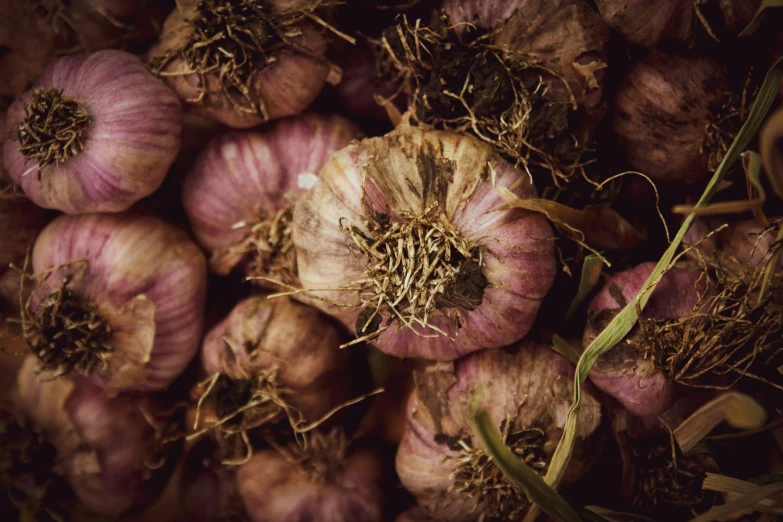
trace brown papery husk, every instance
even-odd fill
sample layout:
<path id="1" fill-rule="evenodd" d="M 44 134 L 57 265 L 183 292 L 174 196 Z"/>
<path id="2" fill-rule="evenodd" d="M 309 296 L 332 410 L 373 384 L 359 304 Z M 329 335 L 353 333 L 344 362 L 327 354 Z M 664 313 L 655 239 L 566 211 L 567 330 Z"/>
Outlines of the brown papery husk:
<path id="1" fill-rule="evenodd" d="M 321 0 L 311 3 L 300 0 L 269 2 L 247 0 L 231 3 L 224 0 L 187 0 L 167 18 L 159 42 L 147 53 L 151 70 L 162 78 L 185 102 L 193 113 L 213 118 L 233 128 L 248 128 L 270 120 L 301 112 L 314 100 L 327 80 L 331 67 L 323 56 L 326 49 L 326 41 L 322 33 L 328 25 L 320 16 L 334 4 L 331 0 Z M 218 18 L 228 4 L 241 11 L 221 30 L 219 24 L 226 19 Z M 243 55 L 240 59 L 229 58 L 226 53 Z"/>
<path id="2" fill-rule="evenodd" d="M 740 263 L 735 258 L 717 255 L 710 257 L 699 254 L 701 269 L 710 286 L 690 313 L 675 319 L 653 319 L 641 318 L 639 322 L 641 339 L 655 365 L 674 381 L 691 386 L 729 388 L 742 377 L 751 378 L 783 390 L 777 376 L 766 377 L 767 368 L 780 366 L 779 355 L 783 345 L 783 271 L 774 254 L 783 247 L 780 243 L 772 243 L 765 263 Z M 766 233 L 776 233 L 773 226 Z"/>

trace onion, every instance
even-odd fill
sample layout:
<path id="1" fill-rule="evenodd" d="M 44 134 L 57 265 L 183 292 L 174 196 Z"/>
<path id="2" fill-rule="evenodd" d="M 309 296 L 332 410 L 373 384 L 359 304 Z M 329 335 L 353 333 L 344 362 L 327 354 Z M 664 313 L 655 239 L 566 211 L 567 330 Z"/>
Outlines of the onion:
<path id="1" fill-rule="evenodd" d="M 542 475 L 562 434 L 573 393 L 573 384 L 558 367 L 568 363 L 545 347 L 523 343 L 510 349 L 481 351 L 452 363 L 438 363 L 416 374 L 416 386 L 408 404 L 406 429 L 396 457 L 396 470 L 404 487 L 416 497 L 422 514 L 443 522 L 486 520 L 521 520 L 529 504 L 525 493 L 504 476 L 483 450 L 473 433 L 471 421 L 476 411 L 486 411 L 492 422 L 501 432 L 505 444 Z M 591 438 L 601 422 L 601 405 L 588 393 L 582 399 L 575 450 L 564 481 L 573 482 L 587 471 L 598 447 Z"/>
<path id="2" fill-rule="evenodd" d="M 231 127 L 246 128 L 271 120 L 301 112 L 317 97 L 326 82 L 331 69 L 324 57 L 327 43 L 319 28 L 308 15 L 320 9 L 322 3 L 305 0 L 280 0 L 264 2 L 253 0 L 185 0 L 166 20 L 160 40 L 149 52 L 152 70 L 159 74 L 186 103 L 191 112 L 213 118 Z"/>
<path id="3" fill-rule="evenodd" d="M 120 51 L 101 51 L 91 55 L 62 58 L 52 61 L 34 88 L 17 99 L 9 108 L 3 155 L 4 165 L 10 176 L 33 202 L 42 207 L 57 209 L 70 214 L 93 212 L 120 212 L 159 187 L 179 149 L 183 110 L 172 92 L 152 77 L 136 57 Z M 47 141 L 40 143 L 38 136 L 46 137 Z"/>
<path id="4" fill-rule="evenodd" d="M 291 241 L 291 217 L 294 201 L 316 182 L 318 172 L 331 154 L 348 144 L 359 132 L 351 123 L 336 115 L 307 114 L 280 121 L 261 131 L 226 134 L 212 141 L 203 151 L 184 181 L 182 193 L 184 207 L 197 240 L 212 253 L 209 266 L 213 272 L 224 276 L 237 266 L 247 276 L 272 278 L 287 284 L 296 284 L 296 254 Z M 256 279 L 261 286 L 271 286 L 268 282 Z"/>
<path id="5" fill-rule="evenodd" d="M 627 410 L 635 415 L 657 415 L 668 409 L 675 397 L 675 386 L 669 377 L 657 367 L 654 358 L 649 356 L 646 340 L 637 328 L 625 339 L 596 361 L 589 376 L 591 382 L 604 392 L 618 400 Z M 648 319 L 676 319 L 689 315 L 697 308 L 706 289 L 701 270 L 674 267 L 665 274 L 652 293 L 641 317 Z M 647 278 L 653 271 L 655 264 L 650 262 L 613 275 L 588 306 L 588 321 L 584 332 L 583 345 L 585 349 L 624 306 L 638 294 Z"/>
<path id="6" fill-rule="evenodd" d="M 205 260 L 199 249 L 184 233 L 155 217 L 145 216 L 97 214 L 77 216 L 60 216 L 44 228 L 37 240 L 32 255 L 31 295 L 23 302 L 22 323 L 25 338 L 44 370 L 53 370 L 57 376 L 72 371 L 90 376 L 91 380 L 111 393 L 121 390 L 160 390 L 172 383 L 195 355 L 201 335 L 206 281 Z"/>
<path id="7" fill-rule="evenodd" d="M 719 109 L 729 102 L 726 92 L 726 71 L 723 65 L 709 58 L 664 53 L 652 50 L 645 58 L 633 64 L 618 91 L 612 124 L 617 137 L 625 147 L 628 160 L 633 167 L 657 181 L 686 184 L 699 180 L 716 167 L 734 137 L 720 136 L 720 129 L 715 129 Z M 707 138 L 711 134 L 715 135 L 714 141 Z"/>
<path id="8" fill-rule="evenodd" d="M 211 411 L 202 413 L 208 427 L 218 420 L 223 422 L 218 427 L 229 458 L 242 458 L 230 444 L 238 443 L 235 436 L 287 418 L 297 429 L 301 424 L 316 422 L 330 410 L 347 400 L 350 395 L 350 382 L 347 366 L 348 353 L 340 350 L 340 332 L 322 315 L 313 309 L 286 298 L 268 299 L 262 295 L 248 298 L 240 302 L 229 315 L 206 335 L 202 350 L 202 363 L 209 376 L 210 385 L 201 397 L 210 399 L 207 404 Z M 251 450 L 249 445 L 241 449 Z"/>
<path id="9" fill-rule="evenodd" d="M 540 302 L 552 283 L 556 270 L 551 230 L 542 215 L 518 209 L 489 212 L 505 204 L 492 185 L 508 187 L 514 184 L 513 193 L 523 199 L 535 197 L 535 190 L 525 175 L 493 154 L 489 147 L 470 137 L 438 131 L 424 132 L 412 127 L 400 127 L 384 137 L 364 140 L 335 153 L 322 169 L 319 184 L 297 202 L 294 212 L 294 236 L 300 280 L 315 306 L 338 318 L 360 338 L 372 339 L 382 351 L 396 356 L 451 360 L 478 349 L 508 345 L 524 336 L 532 326 Z"/>
<path id="10" fill-rule="evenodd" d="M 251 522 L 294 522 L 304 520 L 327 522 L 379 522 L 383 520 L 381 482 L 381 467 L 378 455 L 372 448 L 346 449 L 346 441 L 341 431 L 334 430 L 326 434 L 313 433 L 305 451 L 296 445 L 281 449 L 283 453 L 270 449 L 258 453 L 248 462 L 240 467 L 237 476 L 237 485 Z"/>
<path id="11" fill-rule="evenodd" d="M 144 398 L 140 396 L 120 396 L 111 399 L 106 397 L 99 388 L 82 379 L 52 379 L 51 372 L 39 377 L 35 358 L 28 357 L 20 372 L 18 384 L 19 403 L 24 414 L 36 425 L 40 426 L 57 451 L 56 466 L 58 473 L 66 479 L 80 501 L 91 510 L 99 514 L 115 517 L 132 510 L 142 509 L 156 498 L 173 466 L 167 466 L 155 471 L 146 464 L 155 454 L 155 432 L 143 415 Z"/>
<path id="12" fill-rule="evenodd" d="M 654 2 L 643 0 L 595 0 L 599 11 L 606 23 L 631 42 L 639 45 L 652 46 L 663 40 L 674 40 L 685 43 L 691 43 L 706 33 L 716 40 L 728 36 L 735 36 L 748 25 L 758 9 L 762 0 L 723 0 L 712 5 L 708 2 L 695 2 L 691 0 L 665 0 Z"/>

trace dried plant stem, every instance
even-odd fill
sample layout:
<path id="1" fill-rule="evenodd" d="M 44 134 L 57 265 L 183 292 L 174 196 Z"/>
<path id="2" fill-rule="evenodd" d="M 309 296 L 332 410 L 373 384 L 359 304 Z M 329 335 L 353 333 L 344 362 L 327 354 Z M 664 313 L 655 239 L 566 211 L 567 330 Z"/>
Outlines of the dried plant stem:
<path id="1" fill-rule="evenodd" d="M 80 259 L 34 274 L 29 273 L 29 253 L 22 268 L 11 265 L 21 276 L 19 301 L 22 336 L 40 362 L 40 371 L 53 371 L 55 378 L 74 370 L 86 376 L 97 369 L 106 370 L 114 350 L 112 329 L 99 309 L 69 288 L 74 281 L 83 276 L 87 266 L 87 259 Z M 33 307 L 33 300 L 55 272 L 75 266 L 73 272 L 62 279 L 58 287 Z M 33 288 L 27 293 L 30 284 Z"/>

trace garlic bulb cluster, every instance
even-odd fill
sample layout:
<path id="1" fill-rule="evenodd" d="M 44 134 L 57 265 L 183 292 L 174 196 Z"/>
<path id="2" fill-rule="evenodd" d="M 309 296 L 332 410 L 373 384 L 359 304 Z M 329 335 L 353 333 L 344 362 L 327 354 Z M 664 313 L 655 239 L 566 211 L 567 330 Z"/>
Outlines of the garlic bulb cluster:
<path id="1" fill-rule="evenodd" d="M 42 368 L 60 375 L 73 371 L 89 376 L 90 380 L 112 393 L 122 390 L 160 390 L 172 383 L 195 355 L 201 335 L 206 283 L 206 264 L 203 254 L 185 233 L 156 217 L 140 215 L 93 214 L 77 216 L 60 216 L 45 227 L 37 239 L 32 255 L 32 273 L 27 276 L 30 290 L 23 303 L 22 324 L 25 338 Z"/>
<path id="2" fill-rule="evenodd" d="M 452 363 L 437 363 L 415 374 L 416 385 L 408 404 L 406 429 L 396 457 L 396 468 L 402 484 L 416 498 L 422 515 L 444 522 L 487 520 L 522 520 L 529 504 L 526 495 L 497 469 L 473 433 L 471 422 L 475 411 L 486 411 L 503 436 L 505 444 L 537 472 L 544 474 L 562 433 L 573 392 L 573 384 L 562 369 L 568 363 L 547 348 L 529 343 L 522 343 L 510 349 L 481 351 Z M 583 398 L 575 452 L 565 478 L 566 482 L 575 480 L 585 473 L 591 462 L 588 451 L 596 452 L 593 435 L 602 421 L 601 406 L 588 392 Z M 411 513 L 413 521 L 424 518 Z"/>
<path id="3" fill-rule="evenodd" d="M 294 235 L 300 281 L 313 305 L 338 318 L 360 338 L 371 339 L 382 351 L 396 356 L 452 360 L 478 349 L 504 347 L 524 336 L 532 326 L 539 306 L 553 281 L 556 270 L 551 229 L 543 215 L 520 209 L 501 209 L 505 203 L 494 187 L 505 187 L 522 199 L 537 197 L 528 177 L 495 155 L 490 147 L 469 136 L 403 126 L 383 137 L 363 140 L 338 151 L 323 167 L 318 185 L 300 199 L 294 210 Z"/>
<path id="4" fill-rule="evenodd" d="M 144 400 L 142 396 L 120 396 L 113 398 L 106 397 L 101 389 L 78 377 L 73 379 L 53 379 L 50 371 L 39 375 L 35 358 L 28 357 L 18 376 L 18 399 L 21 410 L 28 419 L 41 428 L 56 450 L 55 470 L 67 481 L 80 501 L 91 511 L 106 516 L 115 517 L 133 510 L 139 510 L 154 501 L 173 466 L 154 469 L 147 464 L 156 458 L 155 431 L 143 416 Z"/>
<path id="5" fill-rule="evenodd" d="M 288 284 L 296 284 L 296 256 L 291 237 L 293 203 L 316 183 L 318 173 L 331 154 L 344 147 L 358 134 L 358 130 L 347 120 L 335 115 L 305 114 L 281 120 L 262 130 L 223 134 L 208 144 L 185 179 L 182 192 L 183 204 L 196 239 L 211 253 L 210 269 L 220 275 L 226 275 L 236 267 L 247 276 L 270 278 Z M 255 279 L 262 286 L 269 286 L 267 281 Z"/>
<path id="6" fill-rule="evenodd" d="M 268 299 L 264 294 L 240 301 L 225 319 L 207 333 L 202 348 L 202 362 L 211 384 L 204 392 L 206 403 L 200 414 L 206 427 L 216 426 L 228 442 L 232 435 L 239 434 L 285 419 L 296 427 L 319 420 L 332 409 L 350 398 L 350 381 L 347 365 L 348 353 L 340 350 L 341 333 L 318 311 L 287 298 Z M 234 449 L 227 447 L 230 458 L 234 458 Z"/>
<path id="7" fill-rule="evenodd" d="M 148 53 L 152 68 L 180 97 L 194 113 L 213 118 L 233 128 L 250 128 L 263 122 L 302 112 L 316 98 L 329 78 L 331 68 L 324 56 L 328 42 L 312 18 L 322 3 L 305 0 L 279 0 L 263 2 L 255 0 L 188 0 L 178 3 L 178 8 L 166 19 L 160 39 Z"/>
<path id="8" fill-rule="evenodd" d="M 383 496 L 381 492 L 382 468 L 378 454 L 371 448 L 349 448 L 341 431 L 333 430 L 325 434 L 313 433 L 306 449 L 295 445 L 277 450 L 270 449 L 259 452 L 239 468 L 236 480 L 239 493 L 244 503 L 250 522 L 294 522 L 305 520 L 328 522 L 379 522 L 383 520 Z"/>
<path id="9" fill-rule="evenodd" d="M 70 214 L 123 211 L 140 199 L 154 192 L 161 184 L 179 149 L 182 123 L 182 109 L 176 96 L 148 72 L 141 61 L 133 55 L 119 51 L 107 50 L 88 55 L 59 58 L 50 63 L 33 89 L 20 96 L 9 108 L 4 138 L 3 161 L 9 175 L 35 204 Z"/>
<path id="10" fill-rule="evenodd" d="M 652 50 L 645 58 L 634 63 L 626 75 L 616 95 L 612 126 L 619 140 L 625 147 L 627 158 L 632 166 L 654 180 L 680 184 L 692 183 L 706 176 L 709 170 L 715 168 L 733 137 L 721 137 L 722 130 L 715 125 L 718 112 L 727 102 L 726 69 L 721 63 L 706 57 L 671 54 Z"/>
<path id="11" fill-rule="evenodd" d="M 590 381 L 605 393 L 615 398 L 633 415 L 657 415 L 667 410 L 676 396 L 676 386 L 666 374 L 657 366 L 654 358 L 650 356 L 643 335 L 636 329 L 620 343 L 597 360 L 589 376 Z M 652 293 L 641 317 L 649 319 L 675 319 L 689 315 L 697 308 L 706 289 L 703 273 L 698 269 L 674 267 L 665 274 Z M 643 263 L 634 268 L 613 275 L 588 306 L 588 319 L 583 338 L 583 348 L 587 347 L 623 307 L 627 305 L 639 292 L 654 268 L 654 263 Z"/>

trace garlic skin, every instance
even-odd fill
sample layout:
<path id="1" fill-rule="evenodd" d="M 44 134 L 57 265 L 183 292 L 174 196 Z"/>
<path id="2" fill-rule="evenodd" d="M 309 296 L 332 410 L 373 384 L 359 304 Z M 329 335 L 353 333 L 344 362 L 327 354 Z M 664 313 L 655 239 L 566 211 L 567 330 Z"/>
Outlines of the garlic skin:
<path id="1" fill-rule="evenodd" d="M 637 416 L 660 414 L 668 409 L 676 397 L 676 386 L 655 364 L 652 358 L 647 356 L 643 340 L 632 332 L 626 339 L 597 359 L 589 375 L 590 381 L 599 389 L 618 400 L 628 411 Z M 652 293 L 641 317 L 653 319 L 679 318 L 690 314 L 699 303 L 700 296 L 705 290 L 702 272 L 696 269 L 674 267 L 664 275 Z M 616 313 L 636 296 L 655 267 L 655 263 L 649 262 L 613 275 L 588 306 L 588 319 L 583 338 L 583 348 L 587 347 L 613 318 Z"/>
<path id="2" fill-rule="evenodd" d="M 202 152 L 183 182 L 182 199 L 195 237 L 211 254 L 210 269 L 220 275 L 226 275 L 236 267 L 249 276 L 264 276 L 281 280 L 288 284 L 296 284 L 296 260 L 290 240 L 290 224 L 285 221 L 274 224 L 277 212 L 290 211 L 295 200 L 308 190 L 317 179 L 318 172 L 331 154 L 347 145 L 358 133 L 358 128 L 338 115 L 323 115 L 309 113 L 281 120 L 259 131 L 236 132 L 225 134 L 211 141 Z M 272 242 L 269 230 L 271 226 L 283 229 L 276 233 L 277 244 Z M 257 262 L 258 258 L 267 260 L 269 267 Z M 256 279 L 262 287 L 270 284 Z M 263 237 L 256 237 L 256 228 Z"/>
<path id="3" fill-rule="evenodd" d="M 739 220 L 704 216 L 696 220 L 684 237 L 684 244 L 695 245 L 700 255 L 717 260 L 724 269 L 734 269 L 739 274 L 749 269 L 753 269 L 763 266 L 769 261 L 775 242 L 776 230 L 763 227 L 754 219 Z M 724 225 L 728 225 L 715 233 L 706 238 L 709 233 Z M 777 222 L 780 218 L 769 217 L 770 222 Z M 778 262 L 783 266 L 783 258 Z"/>
<path id="4" fill-rule="evenodd" d="M 108 50 L 89 55 L 58 58 L 49 64 L 34 88 L 21 96 L 9 107 L 4 138 L 3 161 L 9 175 L 35 204 L 44 208 L 60 210 L 68 214 L 123 211 L 140 199 L 154 192 L 161 184 L 179 149 L 182 123 L 182 109 L 176 96 L 148 72 L 141 61 L 133 55 L 120 51 Z M 52 89 L 66 99 L 77 102 L 90 119 L 78 128 L 84 149 L 62 159 L 46 164 L 36 172 L 36 164 L 41 165 L 40 160 L 28 159 L 20 150 L 20 125 L 26 121 L 26 107 L 35 97 L 36 89 Z"/>
<path id="5" fill-rule="evenodd" d="M 42 429 L 57 451 L 56 470 L 69 484 L 80 501 L 90 510 L 102 515 L 116 517 L 133 510 L 137 510 L 154 501 L 167 477 L 168 468 L 156 471 L 147 467 L 145 461 L 152 453 L 154 442 L 154 432 L 141 413 L 143 397 L 125 395 L 110 399 L 98 388 L 81 378 L 71 379 L 52 379 L 51 373 L 37 374 L 37 363 L 33 357 L 28 357 L 18 375 L 18 403 L 25 416 Z"/>
<path id="6" fill-rule="evenodd" d="M 599 12 L 608 25 L 614 29 L 627 40 L 635 44 L 646 46 L 652 46 L 663 40 L 671 40 L 691 44 L 695 33 L 707 32 L 697 13 L 698 5 L 691 0 L 667 0 L 656 2 L 651 2 L 644 0 L 595 0 Z M 723 0 L 715 3 L 721 12 L 720 27 L 710 27 L 710 31 L 720 34 L 727 33 L 735 36 L 749 24 L 759 7 L 761 0 Z"/>
<path id="7" fill-rule="evenodd" d="M 328 319 L 316 310 L 285 297 L 269 299 L 264 294 L 242 300 L 224 320 L 210 330 L 204 339 L 202 350 L 203 367 L 209 375 L 219 373 L 235 380 L 255 380 L 261 371 L 276 370 L 276 382 L 286 390 L 281 399 L 301 414 L 305 422 L 313 422 L 350 397 L 350 380 L 347 369 L 348 352 L 339 349 L 341 342 L 340 332 Z"/>
<path id="8" fill-rule="evenodd" d="M 164 389 L 177 378 L 197 352 L 201 336 L 206 285 L 206 262 L 199 248 L 180 230 L 156 217 L 143 215 L 120 215 L 94 214 L 78 216 L 59 216 L 45 228 L 37 239 L 32 256 L 33 273 L 72 263 L 53 272 L 32 297 L 33 314 L 50 293 L 60 288 L 63 278 L 76 272 L 73 260 L 86 259 L 86 266 L 66 287 L 83 302 L 94 307 L 111 328 L 113 351 L 108 355 L 107 364 L 91 373 L 90 379 L 110 393 L 122 390 L 148 391 Z"/>
<path id="9" fill-rule="evenodd" d="M 202 522 L 213 522 L 219 520 L 233 520 L 242 521 L 247 519 L 242 501 L 237 490 L 236 477 L 236 467 L 225 466 L 220 463 L 220 458 L 214 454 L 215 448 L 211 440 L 202 440 L 189 449 L 185 457 L 179 494 L 179 503 L 187 520 Z"/>
<path id="10" fill-rule="evenodd" d="M 564 360 L 547 348 L 529 343 L 522 343 L 509 349 L 480 351 L 452 363 L 439 363 L 415 374 L 416 386 L 408 402 L 406 429 L 396 457 L 396 470 L 404 487 L 416 497 L 422 514 L 444 522 L 475 521 L 483 516 L 489 519 L 521 520 L 525 512 L 516 512 L 515 499 L 506 497 L 505 507 L 480 486 L 477 491 L 460 490 L 455 484 L 455 478 L 460 470 L 456 461 L 466 454 L 465 447 L 480 450 L 480 443 L 474 436 L 471 422 L 474 412 L 487 411 L 495 427 L 508 426 L 510 436 L 531 429 L 540 430 L 541 437 L 537 462 L 543 457 L 547 465 L 560 439 L 573 395 L 573 382 L 559 371 L 558 366 L 565 364 Z M 590 462 L 591 438 L 601 422 L 601 406 L 588 392 L 583 398 L 574 457 L 565 477 L 566 482 L 574 481 L 586 472 Z M 518 491 L 521 499 L 525 494 Z"/>
<path id="11" fill-rule="evenodd" d="M 552 284 L 556 270 L 551 229 L 542 215 L 518 209 L 490 212 L 505 203 L 493 188 L 493 181 L 504 188 L 518 182 L 512 192 L 522 199 L 535 198 L 537 193 L 524 174 L 496 156 L 488 146 L 469 136 L 402 126 L 384 137 L 367 139 L 351 145 L 334 154 L 322 169 L 319 183 L 297 203 L 294 212 L 294 240 L 301 284 L 314 298 L 312 304 L 337 318 L 354 332 L 361 313 L 365 322 L 368 316 L 357 306 L 338 306 L 339 302 L 360 305 L 356 292 L 334 290 L 341 286 L 367 280 L 367 268 L 353 236 L 340 227 L 354 227 L 354 236 L 367 233 L 368 210 L 379 227 L 401 226 L 410 221 L 409 216 L 425 216 L 422 221 L 451 230 L 467 244 L 475 245 L 471 255 L 482 255 L 472 280 L 463 283 L 449 275 L 455 300 L 471 300 L 452 309 L 448 303 L 439 304 L 445 290 L 432 290 L 434 305 L 428 308 L 427 326 L 415 325 L 416 331 L 397 323 L 388 327 L 371 341 L 387 354 L 449 361 L 478 349 L 505 346 L 523 337 L 532 326 L 541 300 Z M 458 266 L 444 262 L 443 269 L 462 269 L 470 276 L 467 261 Z M 428 292 L 432 279 L 422 271 L 418 277 Z M 403 315 L 411 300 L 397 303 Z M 360 323 L 358 336 L 370 333 Z M 438 214 L 429 223 L 426 210 Z M 367 296 L 375 290 L 366 285 Z M 386 309 L 381 309 L 381 315 L 391 315 Z M 455 321 L 460 321 L 461 328 L 455 329 Z"/>
<path id="12" fill-rule="evenodd" d="M 313 102 L 326 83 L 331 69 L 324 56 L 328 43 L 319 29 L 311 22 L 299 22 L 288 29 L 295 35 L 288 37 L 288 43 L 284 48 L 272 53 L 272 59 L 254 71 L 248 71 L 251 75 L 249 98 L 256 107 L 241 107 L 220 85 L 216 74 L 212 72 L 204 74 L 204 81 L 181 54 L 193 32 L 193 20 L 198 14 L 199 0 L 186 0 L 178 3 L 178 8 L 171 13 L 164 23 L 160 39 L 146 54 L 154 69 L 184 102 L 190 112 L 215 119 L 232 128 L 249 128 L 264 122 L 300 113 Z M 296 9 L 306 9 L 311 3 L 307 0 L 279 0 L 275 2 L 265 2 L 263 6 L 269 9 L 272 16 L 278 16 Z M 266 30 L 266 21 L 252 21 Z M 252 24 L 245 19 L 244 24 Z"/>
<path id="13" fill-rule="evenodd" d="M 603 77 L 607 66 L 604 48 L 608 42 L 610 34 L 609 29 L 588 4 L 581 0 L 487 0 L 483 1 L 463 0 L 444 0 L 442 7 L 451 24 L 474 23 L 489 29 L 497 28 L 498 32 L 493 38 L 493 42 L 512 51 L 528 53 L 542 61 L 543 65 L 567 81 L 568 88 L 556 77 L 545 74 L 552 99 L 557 102 L 571 103 L 571 94 L 577 104 L 584 104 L 587 110 L 594 110 L 600 105 L 603 91 Z"/>
<path id="14" fill-rule="evenodd" d="M 616 95 L 612 125 L 618 139 L 625 147 L 627 158 L 632 166 L 656 181 L 680 184 L 691 184 L 707 175 L 711 151 L 707 145 L 707 131 L 714 112 L 726 101 L 726 71 L 723 65 L 709 58 L 671 54 L 652 50 L 645 58 L 634 63 L 626 75 Z"/>
<path id="15" fill-rule="evenodd" d="M 379 522 L 383 520 L 383 496 L 380 486 L 382 471 L 379 457 L 372 448 L 362 448 L 349 453 L 339 460 L 329 462 L 334 468 L 324 476 L 313 476 L 274 450 L 265 450 L 255 454 L 251 460 L 240 467 L 237 476 L 237 485 L 251 522 L 295 522 L 303 520 L 318 522 Z"/>

